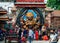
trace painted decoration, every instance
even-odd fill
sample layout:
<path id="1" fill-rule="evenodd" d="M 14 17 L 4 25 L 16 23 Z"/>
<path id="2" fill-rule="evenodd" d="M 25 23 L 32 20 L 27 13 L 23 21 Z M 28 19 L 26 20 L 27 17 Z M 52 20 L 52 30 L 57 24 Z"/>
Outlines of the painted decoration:
<path id="1" fill-rule="evenodd" d="M 18 2 L 44 2 L 44 0 L 15 0 Z"/>

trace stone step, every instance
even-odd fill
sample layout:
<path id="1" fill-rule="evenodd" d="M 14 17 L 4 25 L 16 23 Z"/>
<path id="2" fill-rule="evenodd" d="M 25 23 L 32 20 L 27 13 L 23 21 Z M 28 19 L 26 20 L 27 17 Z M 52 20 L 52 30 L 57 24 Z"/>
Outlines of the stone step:
<path id="1" fill-rule="evenodd" d="M 32 41 L 32 43 L 49 43 L 49 41 Z M 28 40 L 27 43 L 29 43 Z"/>
<path id="2" fill-rule="evenodd" d="M 49 43 L 49 41 L 32 41 L 32 43 Z M 17 43 L 17 41 L 12 41 L 12 43 Z M 26 42 L 29 43 L 29 41 Z"/>

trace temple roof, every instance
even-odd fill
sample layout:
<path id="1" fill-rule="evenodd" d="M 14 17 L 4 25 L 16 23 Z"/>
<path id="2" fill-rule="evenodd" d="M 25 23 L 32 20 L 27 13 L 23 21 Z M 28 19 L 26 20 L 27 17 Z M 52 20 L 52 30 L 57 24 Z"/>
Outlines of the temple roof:
<path id="1" fill-rule="evenodd" d="M 0 6 L 0 11 L 7 11 L 1 7 Z"/>
<path id="2" fill-rule="evenodd" d="M 8 18 L 7 11 L 1 7 L 0 8 L 0 20 L 8 20 Z"/>
<path id="3" fill-rule="evenodd" d="M 54 17 L 60 17 L 60 10 L 54 10 L 52 13 L 52 17 L 56 16 Z"/>
<path id="4" fill-rule="evenodd" d="M 2 14 L 6 14 L 8 12 L 6 10 L 1 7 L 0 8 L 0 16 Z"/>
<path id="5" fill-rule="evenodd" d="M 50 7 L 46 7 L 45 10 L 46 11 L 52 11 L 55 10 Z"/>
<path id="6" fill-rule="evenodd" d="M 9 16 L 8 18 L 7 14 L 3 15 L 0 15 L 0 20 L 9 20 Z"/>

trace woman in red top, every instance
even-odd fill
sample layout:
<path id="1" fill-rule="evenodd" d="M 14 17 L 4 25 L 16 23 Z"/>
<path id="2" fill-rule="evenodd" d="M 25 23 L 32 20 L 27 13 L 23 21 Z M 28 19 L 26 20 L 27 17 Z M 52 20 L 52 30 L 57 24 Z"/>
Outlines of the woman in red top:
<path id="1" fill-rule="evenodd" d="M 39 38 L 39 34 L 37 30 L 35 30 L 35 39 L 38 40 Z"/>

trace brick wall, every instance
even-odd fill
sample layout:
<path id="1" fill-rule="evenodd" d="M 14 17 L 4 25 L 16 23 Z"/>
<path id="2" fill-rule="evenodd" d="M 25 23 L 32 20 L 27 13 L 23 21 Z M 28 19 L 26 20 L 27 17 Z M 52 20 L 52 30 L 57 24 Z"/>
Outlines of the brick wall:
<path id="1" fill-rule="evenodd" d="M 51 19 L 51 23 L 54 24 L 52 25 L 57 27 L 60 26 L 60 17 L 54 17 Z"/>

